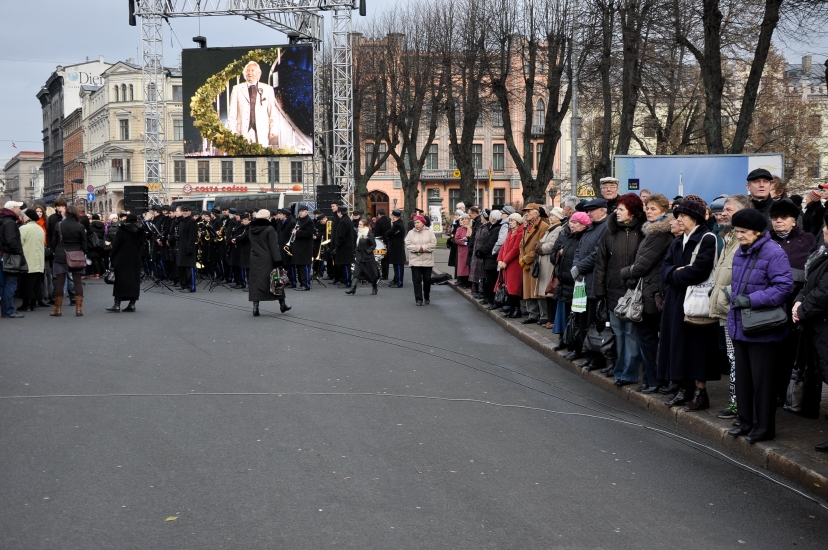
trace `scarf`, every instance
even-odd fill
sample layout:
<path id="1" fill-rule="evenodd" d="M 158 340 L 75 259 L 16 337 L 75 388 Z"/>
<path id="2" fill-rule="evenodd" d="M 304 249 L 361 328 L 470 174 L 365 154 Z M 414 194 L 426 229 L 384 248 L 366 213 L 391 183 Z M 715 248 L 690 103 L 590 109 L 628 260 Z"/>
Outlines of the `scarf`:
<path id="1" fill-rule="evenodd" d="M 357 242 L 361 239 L 367 238 L 369 230 L 369 228 L 367 227 L 359 227 L 358 230 L 357 238 Z"/>

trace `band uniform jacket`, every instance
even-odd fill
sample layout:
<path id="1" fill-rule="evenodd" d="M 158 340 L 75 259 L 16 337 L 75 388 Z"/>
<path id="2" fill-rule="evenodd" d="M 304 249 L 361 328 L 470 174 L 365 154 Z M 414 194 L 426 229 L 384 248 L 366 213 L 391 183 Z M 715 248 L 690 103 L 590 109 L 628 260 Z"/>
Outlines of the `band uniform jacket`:
<path id="1" fill-rule="evenodd" d="M 197 257 L 197 252 L 198 226 L 196 220 L 191 217 L 182 217 L 178 227 L 178 233 L 176 255 L 176 264 L 180 267 L 196 267 Z"/>
<path id="2" fill-rule="evenodd" d="M 390 218 L 386 216 L 381 216 L 377 218 L 377 219 L 373 232 L 376 239 L 380 240 L 386 245 L 385 236 L 387 232 L 391 229 L 392 225 Z"/>
<path id="3" fill-rule="evenodd" d="M 281 249 L 276 231 L 270 224 L 268 220 L 260 219 L 254 219 L 249 226 L 249 242 L 250 248 L 249 261 L 250 269 L 248 283 L 249 287 L 248 294 L 248 300 L 253 302 L 264 301 L 274 301 L 278 298 L 270 292 L 270 272 L 282 263 Z"/>
<path id="4" fill-rule="evenodd" d="M 354 262 L 355 256 L 355 252 L 356 238 L 357 234 L 352 225 L 349 221 L 343 218 L 338 225 L 335 242 L 336 244 L 335 263 L 338 265 L 350 265 Z"/>
<path id="5" fill-rule="evenodd" d="M 288 266 L 296 264 L 293 257 L 284 252 L 284 248 L 289 243 L 293 230 L 296 225 L 296 219 L 292 216 L 290 216 L 283 221 L 282 221 L 278 231 L 279 235 L 280 251 L 283 252 L 282 259 L 284 265 Z"/>
<path id="6" fill-rule="evenodd" d="M 391 229 L 385 233 L 385 242 L 387 249 L 386 257 L 389 264 L 396 265 L 402 265 L 406 263 L 405 240 L 406 233 L 404 224 L 401 218 L 392 223 Z"/>
<path id="7" fill-rule="evenodd" d="M 315 233 L 314 224 L 313 220 L 308 216 L 300 217 L 296 220 L 296 230 L 295 239 L 291 249 L 293 256 L 292 260 L 294 265 L 310 265 L 313 258 L 314 241 L 313 237 Z"/>
<path id="8" fill-rule="evenodd" d="M 250 256 L 249 227 L 241 223 L 236 228 L 233 238 L 236 241 L 232 251 L 232 255 L 231 264 L 243 268 L 250 268 Z"/>

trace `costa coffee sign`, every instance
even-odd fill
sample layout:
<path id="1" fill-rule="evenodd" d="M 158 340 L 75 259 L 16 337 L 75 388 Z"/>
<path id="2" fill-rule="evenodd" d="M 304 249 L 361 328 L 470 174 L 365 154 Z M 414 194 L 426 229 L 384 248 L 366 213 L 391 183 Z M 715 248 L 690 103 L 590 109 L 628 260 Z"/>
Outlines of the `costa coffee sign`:
<path id="1" fill-rule="evenodd" d="M 183 187 L 184 193 L 188 194 L 192 192 L 207 193 L 231 193 L 248 192 L 248 186 L 237 185 L 227 186 L 199 185 L 192 186 L 188 184 Z"/>

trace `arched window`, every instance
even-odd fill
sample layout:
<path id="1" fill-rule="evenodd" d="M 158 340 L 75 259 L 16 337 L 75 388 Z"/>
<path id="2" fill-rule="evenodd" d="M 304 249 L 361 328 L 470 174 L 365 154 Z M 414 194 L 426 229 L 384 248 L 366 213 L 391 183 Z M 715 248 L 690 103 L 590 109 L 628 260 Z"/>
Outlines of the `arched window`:
<path id="1" fill-rule="evenodd" d="M 122 84 L 121 87 L 123 101 L 127 101 L 127 89 L 126 84 Z"/>
<path id="2" fill-rule="evenodd" d="M 129 101 L 134 101 L 133 96 L 133 86 L 131 83 L 129 86 Z"/>
<path id="3" fill-rule="evenodd" d="M 114 101 L 117 102 L 119 101 L 119 87 L 116 85 L 114 88 Z"/>
<path id="4" fill-rule="evenodd" d="M 390 200 L 387 194 L 378 190 L 369 192 L 367 209 L 370 217 L 376 216 L 379 209 L 383 209 L 386 215 L 390 214 L 389 206 Z"/>
<path id="5" fill-rule="evenodd" d="M 545 114 L 546 116 L 545 108 L 545 104 L 543 100 L 539 99 L 536 105 L 535 118 L 535 125 L 542 126 L 545 124 Z"/>

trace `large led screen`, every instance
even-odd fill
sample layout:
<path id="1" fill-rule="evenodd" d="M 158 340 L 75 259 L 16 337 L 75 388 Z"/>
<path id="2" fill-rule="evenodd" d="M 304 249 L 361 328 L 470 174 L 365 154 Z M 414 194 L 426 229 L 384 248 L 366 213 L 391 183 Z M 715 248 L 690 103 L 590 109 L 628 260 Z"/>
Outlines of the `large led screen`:
<path id="1" fill-rule="evenodd" d="M 184 49 L 182 53 L 182 81 L 184 104 L 183 134 L 185 155 L 193 157 L 313 155 L 313 53 L 310 45 L 248 47 Z"/>

